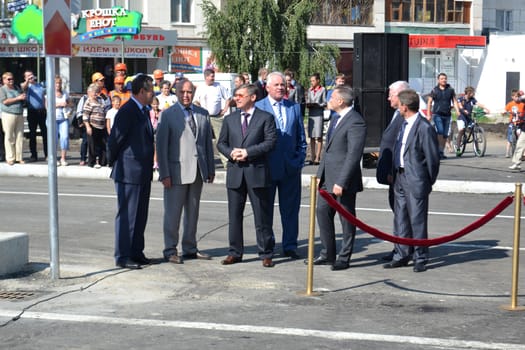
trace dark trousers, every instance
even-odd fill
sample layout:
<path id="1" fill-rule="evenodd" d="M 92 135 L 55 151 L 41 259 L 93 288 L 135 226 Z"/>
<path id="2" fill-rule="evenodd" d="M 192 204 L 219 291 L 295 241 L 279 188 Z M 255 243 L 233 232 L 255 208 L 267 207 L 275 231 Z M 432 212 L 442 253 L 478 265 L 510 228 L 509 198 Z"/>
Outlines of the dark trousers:
<path id="1" fill-rule="evenodd" d="M 36 143 L 37 131 L 37 127 L 40 128 L 43 144 L 43 148 L 45 157 L 47 157 L 47 137 L 46 114 L 46 109 L 36 109 L 28 108 L 27 114 L 27 118 L 29 130 L 29 144 L 31 156 L 33 159 L 37 158 L 37 147 Z"/>
<path id="2" fill-rule="evenodd" d="M 144 257 L 143 251 L 145 246 L 144 233 L 147 221 L 151 188 L 151 183 L 139 184 L 132 184 L 119 182 L 115 182 L 118 204 L 118 211 L 115 220 L 115 251 L 114 253 L 116 264 L 123 263 L 128 259 L 140 259 Z"/>
<path id="3" fill-rule="evenodd" d="M 89 152 L 88 159 L 88 165 L 91 167 L 95 165 L 97 157 L 100 165 L 104 166 L 107 164 L 106 157 L 106 133 L 105 129 L 99 129 L 92 127 L 92 134 L 87 136 L 88 140 L 88 148 Z"/>
<path id="4" fill-rule="evenodd" d="M 335 209 L 329 206 L 324 198 L 319 198 L 317 203 L 316 214 L 320 231 L 320 237 L 323 248 L 320 253 L 321 257 L 330 261 L 335 261 L 337 253 L 336 246 L 335 224 L 334 221 L 336 213 Z M 349 263 L 352 254 L 356 232 L 356 227 L 339 215 L 343 233 L 339 253 L 338 260 L 342 262 Z M 348 211 L 355 216 L 356 193 L 345 193 L 340 197 L 332 196 Z"/>
<path id="5" fill-rule="evenodd" d="M 79 130 L 81 130 L 81 140 L 82 138 L 80 149 L 80 161 L 84 161 L 84 163 L 87 159 L 88 149 L 88 141 L 86 129 L 87 128 L 83 127 Z"/>
<path id="6" fill-rule="evenodd" d="M 247 186 L 244 179 L 240 188 L 227 188 L 229 220 L 229 228 L 228 232 L 229 238 L 229 255 L 237 257 L 242 257 L 244 250 L 243 220 L 245 207 L 247 196 L 249 197 L 252 207 L 254 217 L 256 237 L 258 254 L 261 259 L 268 258 L 272 258 L 275 242 L 272 231 L 272 226 L 271 207 L 274 204 L 269 201 L 270 196 L 268 187 L 260 188 L 254 188 Z"/>

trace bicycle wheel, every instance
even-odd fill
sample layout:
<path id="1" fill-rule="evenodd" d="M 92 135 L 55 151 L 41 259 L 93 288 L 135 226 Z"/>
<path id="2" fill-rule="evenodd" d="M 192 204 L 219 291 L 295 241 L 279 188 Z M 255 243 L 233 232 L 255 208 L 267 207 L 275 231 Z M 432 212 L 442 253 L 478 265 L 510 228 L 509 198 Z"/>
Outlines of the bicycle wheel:
<path id="1" fill-rule="evenodd" d="M 483 157 L 485 153 L 486 149 L 486 138 L 484 134 L 484 131 L 482 127 L 478 125 L 475 125 L 473 131 L 473 146 L 474 152 L 477 157 Z"/>
<path id="2" fill-rule="evenodd" d="M 452 141 L 452 143 L 456 156 L 460 156 L 464 153 L 467 141 L 466 138 L 466 132 L 463 133 L 462 139 L 459 148 L 457 145 L 458 130 L 456 128 L 453 132 Z"/>

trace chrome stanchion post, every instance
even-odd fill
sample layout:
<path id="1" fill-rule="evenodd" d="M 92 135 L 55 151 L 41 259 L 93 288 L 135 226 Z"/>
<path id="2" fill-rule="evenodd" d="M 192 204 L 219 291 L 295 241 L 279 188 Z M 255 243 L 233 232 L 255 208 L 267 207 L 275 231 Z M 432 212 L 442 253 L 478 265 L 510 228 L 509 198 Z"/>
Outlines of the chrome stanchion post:
<path id="1" fill-rule="evenodd" d="M 311 296 L 317 296 L 321 294 L 317 292 L 313 292 L 313 265 L 315 242 L 315 212 L 316 208 L 317 188 L 317 176 L 311 176 L 310 193 L 310 213 L 309 222 L 310 230 L 309 228 L 308 251 L 308 255 L 307 259 L 308 263 L 307 268 L 307 274 L 306 291 L 299 292 L 298 295 Z"/>
<path id="2" fill-rule="evenodd" d="M 519 264 L 520 235 L 521 206 L 522 196 L 522 183 L 516 183 L 515 194 L 514 198 L 515 202 L 514 225 L 514 238 L 513 249 L 512 272 L 512 280 L 511 301 L 511 305 L 503 305 L 502 308 L 506 310 L 513 311 L 524 311 L 525 307 L 517 305 L 518 286 Z"/>

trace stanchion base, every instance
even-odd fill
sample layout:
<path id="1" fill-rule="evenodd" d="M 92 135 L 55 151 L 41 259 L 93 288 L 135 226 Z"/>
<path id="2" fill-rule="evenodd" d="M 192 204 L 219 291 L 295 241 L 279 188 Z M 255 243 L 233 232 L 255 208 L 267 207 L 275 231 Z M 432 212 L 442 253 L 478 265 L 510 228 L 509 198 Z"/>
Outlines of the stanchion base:
<path id="1" fill-rule="evenodd" d="M 525 311 L 525 306 L 519 306 L 513 307 L 510 305 L 501 305 L 500 308 L 507 311 Z"/>
<path id="2" fill-rule="evenodd" d="M 313 297 L 322 295 L 322 293 L 318 292 L 313 292 L 309 293 L 306 291 L 301 291 L 297 292 L 297 295 L 302 296 L 308 296 Z"/>

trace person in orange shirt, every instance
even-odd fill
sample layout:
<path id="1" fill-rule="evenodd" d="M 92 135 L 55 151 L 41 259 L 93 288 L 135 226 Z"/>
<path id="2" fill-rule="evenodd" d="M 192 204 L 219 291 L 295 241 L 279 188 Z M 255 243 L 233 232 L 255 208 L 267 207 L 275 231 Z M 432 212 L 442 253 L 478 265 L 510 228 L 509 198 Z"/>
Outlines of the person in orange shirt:
<path id="1" fill-rule="evenodd" d="M 509 115 L 509 126 L 507 134 L 507 150 L 506 154 L 509 155 L 511 144 L 513 130 L 512 126 L 515 125 L 518 138 L 512 160 L 513 164 L 508 168 L 514 170 L 519 170 L 523 153 L 525 149 L 525 128 L 525 102 L 521 101 L 519 90 L 513 89 L 511 92 L 512 101 L 506 104 L 505 110 Z"/>
<path id="2" fill-rule="evenodd" d="M 164 79 L 164 74 L 162 70 L 160 69 L 156 69 L 153 71 L 154 85 L 153 84 L 155 95 L 159 95 L 161 92 L 162 87 L 162 83 Z"/>
<path id="3" fill-rule="evenodd" d="M 112 99 L 115 95 L 116 96 L 120 97 L 121 101 L 120 105 L 121 107 L 130 99 L 131 95 L 130 91 L 128 90 L 124 90 L 125 77 L 122 75 L 117 75 L 114 79 L 114 85 L 115 89 L 110 92 L 110 96 Z"/>
<path id="4" fill-rule="evenodd" d="M 105 78 L 103 74 L 99 72 L 96 72 L 92 74 L 92 83 L 96 83 L 98 86 L 100 90 L 99 96 L 103 97 L 103 99 L 107 98 L 109 95 L 108 91 L 105 86 Z"/>

